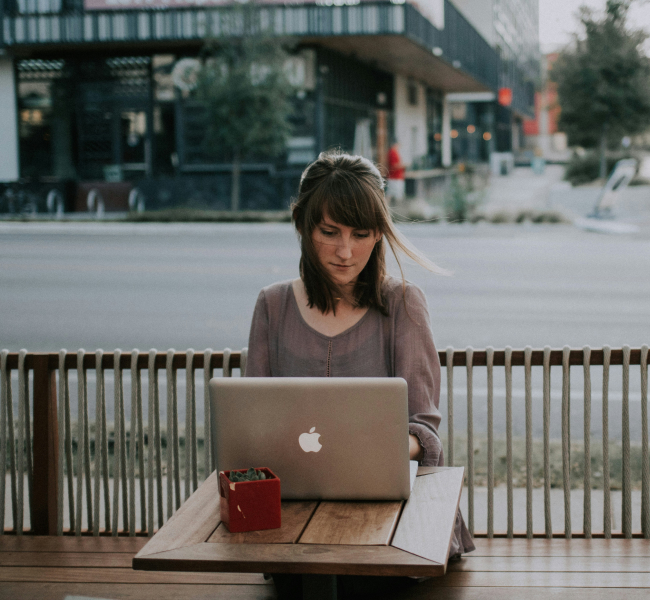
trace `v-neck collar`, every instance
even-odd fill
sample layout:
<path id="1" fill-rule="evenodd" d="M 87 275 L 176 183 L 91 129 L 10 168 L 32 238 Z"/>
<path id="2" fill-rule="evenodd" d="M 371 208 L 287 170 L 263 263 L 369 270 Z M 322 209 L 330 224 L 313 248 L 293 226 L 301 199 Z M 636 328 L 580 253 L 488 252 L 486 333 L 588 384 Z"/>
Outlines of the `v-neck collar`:
<path id="1" fill-rule="evenodd" d="M 293 280 L 289 281 L 290 288 L 290 292 L 293 302 L 293 306 L 297 313 L 300 320 L 306 328 L 318 336 L 326 340 L 334 340 L 348 334 L 359 326 L 367 317 L 371 311 L 371 307 L 360 317 L 358 321 L 345 330 L 333 336 L 329 336 L 317 330 L 306 321 L 299 307 L 295 292 L 293 285 Z"/>

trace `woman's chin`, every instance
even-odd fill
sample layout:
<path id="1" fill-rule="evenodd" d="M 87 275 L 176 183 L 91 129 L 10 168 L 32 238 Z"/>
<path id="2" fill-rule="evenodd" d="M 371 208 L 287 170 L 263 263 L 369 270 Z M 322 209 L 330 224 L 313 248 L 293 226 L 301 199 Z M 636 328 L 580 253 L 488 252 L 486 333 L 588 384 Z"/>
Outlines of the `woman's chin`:
<path id="1" fill-rule="evenodd" d="M 356 277 L 351 275 L 347 276 L 339 273 L 334 273 L 336 274 L 332 274 L 332 279 L 335 284 L 341 287 L 351 286 L 356 282 Z"/>

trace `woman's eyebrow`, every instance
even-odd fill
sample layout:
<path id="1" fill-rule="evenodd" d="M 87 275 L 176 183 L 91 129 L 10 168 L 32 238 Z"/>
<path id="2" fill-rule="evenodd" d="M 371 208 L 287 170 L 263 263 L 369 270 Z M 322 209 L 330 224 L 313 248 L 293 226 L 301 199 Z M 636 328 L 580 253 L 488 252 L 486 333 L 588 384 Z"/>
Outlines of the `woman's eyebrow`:
<path id="1" fill-rule="evenodd" d="M 339 228 L 338 226 L 334 224 L 324 220 L 322 220 L 319 225 L 324 226 L 338 230 Z"/>
<path id="2" fill-rule="evenodd" d="M 323 219 L 319 224 L 319 226 L 327 227 L 333 229 L 340 230 L 339 226 Z M 353 231 L 369 231 L 373 228 L 362 227 L 360 228 L 352 227 Z"/>

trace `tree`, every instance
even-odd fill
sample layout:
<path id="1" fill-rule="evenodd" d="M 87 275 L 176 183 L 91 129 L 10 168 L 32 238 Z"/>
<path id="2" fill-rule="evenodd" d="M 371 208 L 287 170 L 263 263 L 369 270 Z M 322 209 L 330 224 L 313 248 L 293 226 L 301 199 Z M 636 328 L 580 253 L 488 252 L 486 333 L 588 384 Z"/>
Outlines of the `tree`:
<path id="1" fill-rule="evenodd" d="M 646 130 L 650 124 L 650 62 L 643 52 L 642 45 L 647 36 L 642 30 L 628 30 L 626 20 L 629 8 L 633 0 L 607 0 L 605 14 L 600 20 L 587 8 L 581 7 L 580 20 L 585 33 L 581 36 L 577 35 L 571 45 L 561 53 L 552 70 L 551 76 L 558 86 L 558 98 L 561 109 L 559 128 L 567 133 L 569 144 L 592 148 L 600 146 L 600 177 L 606 177 L 605 155 L 608 145 L 619 142 L 624 135 L 632 135 Z"/>
<path id="2" fill-rule="evenodd" d="M 207 109 L 208 120 L 206 142 L 210 149 L 232 161 L 231 210 L 239 210 L 241 170 L 242 161 L 257 157 L 276 157 L 284 150 L 290 131 L 289 117 L 292 111 L 291 97 L 294 90 L 286 77 L 285 64 L 289 56 L 282 39 L 270 37 L 262 28 L 255 6 L 249 5 L 232 9 L 222 20 L 222 31 L 232 32 L 230 36 L 207 44 L 202 68 L 198 71 L 196 93 Z"/>

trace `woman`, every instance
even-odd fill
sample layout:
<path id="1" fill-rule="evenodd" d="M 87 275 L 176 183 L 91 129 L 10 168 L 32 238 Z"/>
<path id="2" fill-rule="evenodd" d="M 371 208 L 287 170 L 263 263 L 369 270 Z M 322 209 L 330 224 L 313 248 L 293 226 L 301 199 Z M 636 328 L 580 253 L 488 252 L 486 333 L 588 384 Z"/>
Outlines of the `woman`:
<path id="1" fill-rule="evenodd" d="M 408 385 L 410 458 L 426 466 L 443 465 L 443 454 L 438 429 L 441 418 L 439 410 L 440 366 L 430 327 L 426 300 L 422 291 L 415 285 L 386 275 L 385 244 L 389 245 L 399 262 L 399 253 L 404 254 L 432 272 L 444 272 L 415 249 L 394 227 L 386 203 L 383 179 L 374 164 L 363 157 L 344 154 L 322 153 L 303 173 L 292 216 L 301 244 L 300 278 L 274 284 L 260 291 L 252 320 L 246 376 L 403 377 Z M 474 546 L 459 513 L 451 549 L 451 556 L 473 550 Z"/>

